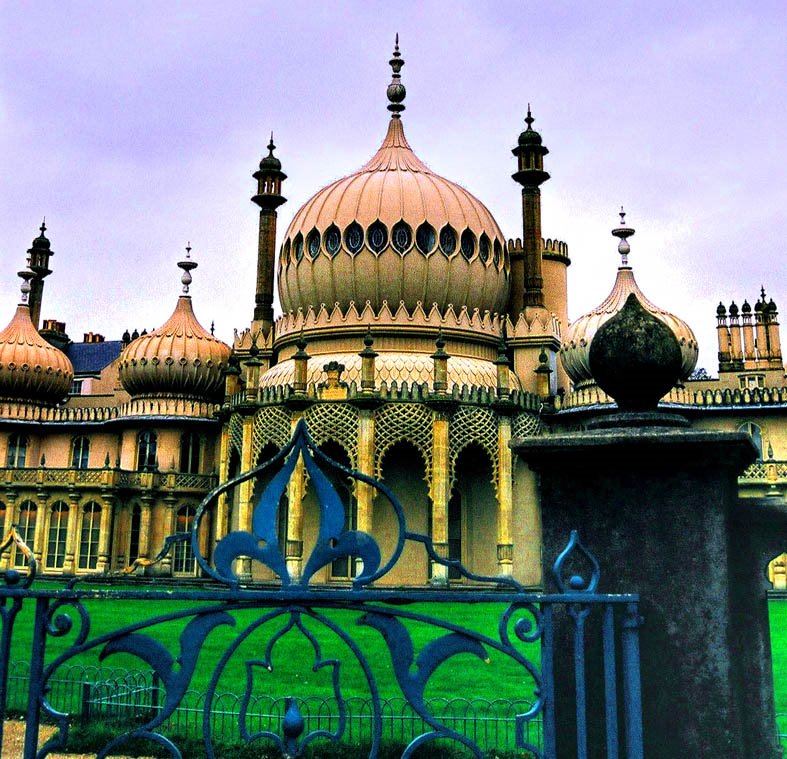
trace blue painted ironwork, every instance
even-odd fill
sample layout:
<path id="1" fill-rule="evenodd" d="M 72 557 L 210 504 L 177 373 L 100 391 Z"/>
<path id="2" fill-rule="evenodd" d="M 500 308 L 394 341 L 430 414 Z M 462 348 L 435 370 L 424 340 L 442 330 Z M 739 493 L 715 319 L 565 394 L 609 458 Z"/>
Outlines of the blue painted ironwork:
<path id="1" fill-rule="evenodd" d="M 560 738 L 555 709 L 555 658 L 569 653 L 555 650 L 556 606 L 566 609 L 565 621 L 572 626 L 576 711 L 577 757 L 588 755 L 587 689 L 604 688 L 607 757 L 620 756 L 616 656 L 621 658 L 625 757 L 642 758 L 642 730 L 640 710 L 637 595 L 599 594 L 600 564 L 574 532 L 552 568 L 558 593 L 533 593 L 509 576 L 484 576 L 438 554 L 429 535 L 409 530 L 402 505 L 384 483 L 334 462 L 315 445 L 301 420 L 287 446 L 269 460 L 213 490 L 198 507 L 191 531 L 169 536 L 158 559 L 187 541 L 204 575 L 220 584 L 197 589 L 105 591 L 87 588 L 78 577 L 61 589 L 35 588 L 36 560 L 13 529 L 0 548 L 0 553 L 14 545 L 28 560 L 28 573 L 6 570 L 0 590 L 0 693 L 4 718 L 7 705 L 8 662 L 15 623 L 25 601 L 34 602 L 33 643 L 30 659 L 25 759 L 42 758 L 66 746 L 74 715 L 51 698 L 59 671 L 91 654 L 99 663 L 121 654 L 148 666 L 162 691 L 154 709 L 143 710 L 138 721 L 123 726 L 97 756 L 104 757 L 134 738 L 152 742 L 174 757 L 183 756 L 167 726 L 188 693 L 211 642 L 225 635 L 229 640 L 212 669 L 202 708 L 202 742 L 208 759 L 217 756 L 211 716 L 218 707 L 219 686 L 234 661 L 241 661 L 246 675 L 236 724 L 242 742 L 276 747 L 284 756 L 299 757 L 313 741 L 345 741 L 349 735 L 344 661 L 323 652 L 328 639 L 344 650 L 369 694 L 369 757 L 376 757 L 381 747 L 384 696 L 380 687 L 379 656 L 371 657 L 368 646 L 370 632 L 383 643 L 397 689 L 424 729 L 410 738 L 401 756 L 407 759 L 422 745 L 439 739 L 482 757 L 483 748 L 444 714 L 437 713 L 426 693 L 437 669 L 454 665 L 466 669 L 479 661 L 514 667 L 528 706 L 515 717 L 516 746 L 538 759 L 555 758 Z M 327 672 L 336 715 L 329 725 L 316 725 L 306 717 L 295 684 L 277 725 L 259 728 L 252 716 L 256 689 L 275 668 L 282 640 L 291 635 L 302 641 L 300 654 L 313 672 Z M 276 530 L 278 508 L 300 461 L 320 504 L 316 538 L 301 572 L 291 573 Z M 364 483 L 377 491 L 376 508 L 391 508 L 398 533 L 386 557 L 372 534 L 346 528 L 345 506 L 329 478 L 329 473 Z M 220 539 L 211 558 L 201 553 L 199 527 L 223 494 L 245 482 L 269 476 L 269 484 L 254 502 L 250 532 L 234 531 Z M 397 589 L 379 585 L 400 559 L 407 545 L 419 546 L 429 561 L 450 568 L 467 583 L 465 588 Z M 111 631 L 92 634 L 88 603 L 138 600 L 190 603 L 187 608 L 169 607 L 165 613 L 132 621 Z M 494 635 L 453 622 L 452 609 L 463 603 L 503 604 Z M 602 619 L 604 675 L 602 684 L 588 682 L 584 658 L 593 614 Z M 348 589 L 313 585 L 317 574 L 338 559 L 357 561 L 359 569 Z M 245 588 L 238 567 L 249 561 L 262 563 L 279 577 L 280 587 L 270 589 Z M 55 734 L 38 749 L 38 724 L 43 717 L 58 725 Z M 445 610 L 436 616 L 407 606 L 422 601 Z M 415 641 L 413 625 L 435 631 L 424 645 Z M 532 740 L 531 725 L 543 722 L 543 741 Z M 578 562 L 589 568 L 589 575 L 568 572 Z M 170 632 L 174 623 L 182 625 L 177 636 Z"/>

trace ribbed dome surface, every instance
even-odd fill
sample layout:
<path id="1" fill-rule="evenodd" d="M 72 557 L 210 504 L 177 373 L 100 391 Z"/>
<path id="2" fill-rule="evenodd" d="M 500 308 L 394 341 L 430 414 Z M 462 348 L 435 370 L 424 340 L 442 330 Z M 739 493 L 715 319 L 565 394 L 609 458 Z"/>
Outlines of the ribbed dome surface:
<path id="1" fill-rule="evenodd" d="M 278 275 L 280 299 L 285 312 L 313 306 L 370 302 L 376 310 L 385 301 L 395 306 L 401 302 L 410 310 L 420 301 L 427 309 L 433 303 L 444 309 L 450 302 L 457 308 L 501 311 L 506 303 L 508 288 L 508 264 L 502 232 L 486 207 L 462 187 L 433 173 L 410 149 L 399 118 L 392 118 L 384 142 L 371 160 L 358 171 L 322 189 L 299 210 L 287 230 L 281 252 Z"/>
<path id="2" fill-rule="evenodd" d="M 195 318 L 190 296 L 181 296 L 171 317 L 162 327 L 131 342 L 122 352 L 119 363 L 119 373 L 122 384 L 132 397 L 147 395 L 158 395 L 210 399 L 220 395 L 223 387 L 223 371 L 229 358 L 230 348 L 205 330 Z"/>
<path id="3" fill-rule="evenodd" d="M 688 325 L 678 317 L 656 306 L 645 297 L 637 284 L 630 266 L 621 266 L 618 270 L 614 286 L 608 297 L 597 307 L 571 324 L 567 330 L 561 350 L 561 360 L 568 375 L 576 385 L 588 384 L 593 381 L 589 363 L 590 345 L 599 328 L 622 309 L 629 295 L 634 293 L 644 309 L 663 322 L 675 335 L 680 345 L 682 357 L 681 378 L 685 379 L 690 375 L 696 364 L 698 356 L 698 346 L 696 338 Z"/>
<path id="4" fill-rule="evenodd" d="M 69 391 L 73 377 L 73 366 L 63 352 L 46 342 L 39 334 L 31 321 L 29 307 L 20 303 L 12 320 L 0 334 L 0 397 L 15 400 L 28 400 L 49 403 L 55 403 L 63 399 Z"/>

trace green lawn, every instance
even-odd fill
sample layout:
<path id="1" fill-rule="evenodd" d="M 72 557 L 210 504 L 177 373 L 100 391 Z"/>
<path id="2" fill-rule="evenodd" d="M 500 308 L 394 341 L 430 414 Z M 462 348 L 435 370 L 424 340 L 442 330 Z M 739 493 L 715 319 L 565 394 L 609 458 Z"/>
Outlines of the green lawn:
<path id="1" fill-rule="evenodd" d="M 425 697 L 450 697 L 460 696 L 533 700 L 534 683 L 525 669 L 502 653 L 486 647 L 488 662 L 471 653 L 461 653 L 444 666 L 439 667 L 428 681 Z M 253 693 L 283 696 L 318 694 L 325 697 L 333 696 L 333 667 L 329 664 L 315 669 L 317 658 L 312 644 L 300 630 L 292 629 L 277 641 L 271 652 L 272 671 L 261 665 L 253 665 Z M 399 696 L 401 692 L 391 665 L 391 656 L 380 632 L 370 626 L 357 624 L 362 614 L 354 611 L 332 610 L 324 612 L 328 619 L 349 633 L 368 663 L 383 697 Z M 126 624 L 177 611 L 208 606 L 178 601 L 125 601 L 121 603 L 95 600 L 85 602 L 90 618 L 89 641 Z M 322 660 L 339 660 L 339 685 L 343 697 L 369 696 L 369 686 L 356 656 L 339 636 L 324 625 L 303 615 L 304 626 L 320 645 Z M 245 638 L 224 667 L 217 685 L 217 692 L 231 692 L 242 696 L 247 684 L 247 661 L 263 661 L 267 644 L 287 623 L 289 615 L 285 614 L 268 622 Z M 261 615 L 258 609 L 233 611 L 234 626 L 221 625 L 209 633 L 201 650 L 190 687 L 205 692 L 225 650 L 242 636 Z M 453 624 L 471 629 L 498 640 L 497 625 L 505 606 L 501 604 L 456 604 L 418 603 L 395 609 L 447 619 Z M 145 662 L 126 654 L 113 654 L 99 662 L 100 646 L 70 659 L 69 664 L 123 668 L 132 670 L 149 669 Z M 33 605 L 28 602 L 16 622 L 12 652 L 12 661 L 28 660 L 31 646 Z M 191 617 L 160 624 L 142 631 L 162 642 L 175 658 L 181 654 L 180 635 Z M 416 656 L 430 641 L 445 635 L 449 631 L 405 619 Z M 48 663 L 71 645 L 76 637 L 78 615 L 65 608 L 76 624 L 66 636 L 47 638 L 47 658 Z M 520 650 L 538 663 L 538 646 L 521 644 Z"/>
<path id="2" fill-rule="evenodd" d="M 770 601 L 769 610 L 772 647 L 774 686 L 776 713 L 787 713 L 787 601 Z"/>
<path id="3" fill-rule="evenodd" d="M 534 699 L 534 683 L 522 666 L 487 646 L 488 663 L 469 653 L 460 654 L 434 673 L 425 692 L 425 697 L 478 697 L 490 699 Z M 316 656 L 311 642 L 296 628 L 281 637 L 271 651 L 272 672 L 260 665 L 252 666 L 251 695 L 333 697 L 332 665 L 315 668 Z M 379 630 L 357 623 L 361 616 L 357 611 L 330 610 L 324 616 L 347 632 L 366 658 L 384 699 L 402 695 L 391 665 L 391 656 Z M 131 622 L 200 606 L 184 602 L 135 600 L 122 602 L 86 601 L 91 623 L 88 641 Z M 247 687 L 247 660 L 263 662 L 266 646 L 289 619 L 286 614 L 259 627 L 242 642 L 221 672 L 216 692 L 243 695 Z M 339 636 L 316 620 L 305 618 L 304 625 L 321 647 L 322 660 L 339 660 L 339 685 L 342 698 L 369 695 L 369 686 L 353 652 Z M 234 611 L 235 626 L 219 626 L 209 634 L 199 656 L 190 688 L 204 693 L 226 649 L 241 638 L 261 615 L 257 608 Z M 448 619 L 453 624 L 473 630 L 498 640 L 497 627 L 504 604 L 457 604 L 417 603 L 394 609 Z M 772 601 L 769 606 L 772 642 L 776 711 L 787 714 L 787 601 Z M 70 661 L 78 665 L 135 670 L 149 669 L 144 662 L 125 654 L 114 654 L 99 662 L 99 646 Z M 31 646 L 33 603 L 28 603 L 17 620 L 11 660 L 28 660 Z M 192 616 L 151 627 L 144 631 L 163 643 L 175 658 L 181 654 L 180 635 Z M 416 656 L 426 645 L 448 631 L 405 620 Z M 48 663 L 73 643 L 77 632 L 77 624 L 66 636 L 47 638 Z M 519 650 L 538 665 L 538 646 L 522 644 Z M 25 702 L 24 692 L 13 693 L 9 708 L 22 709 Z M 787 733 L 787 717 L 780 722 Z"/>

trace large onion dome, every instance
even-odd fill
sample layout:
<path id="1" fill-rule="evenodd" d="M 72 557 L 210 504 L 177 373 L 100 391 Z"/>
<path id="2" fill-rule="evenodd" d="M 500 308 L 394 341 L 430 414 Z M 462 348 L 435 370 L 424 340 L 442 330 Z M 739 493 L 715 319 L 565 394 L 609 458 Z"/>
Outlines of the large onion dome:
<path id="1" fill-rule="evenodd" d="M 390 63 L 395 73 L 387 94 L 392 115 L 385 139 L 376 154 L 362 168 L 317 192 L 296 214 L 285 234 L 279 262 L 278 281 L 280 299 L 284 312 L 338 303 L 343 310 L 353 301 L 361 308 L 368 299 L 375 311 L 386 302 L 395 310 L 402 301 L 410 311 L 420 302 L 427 310 L 434 302 L 442 309 L 452 303 L 457 311 L 464 306 L 471 310 L 501 312 L 507 302 L 509 265 L 503 234 L 488 209 L 464 188 L 434 173 L 415 155 L 407 141 L 400 116 L 406 91 L 398 73 L 404 64 L 397 45 Z"/>
<path id="2" fill-rule="evenodd" d="M 185 271 L 182 277 L 184 295 L 180 296 L 173 313 L 163 326 L 132 341 L 121 353 L 119 364 L 120 381 L 132 397 L 149 396 L 212 399 L 221 395 L 224 383 L 223 372 L 230 356 L 230 348 L 203 328 L 195 316 L 188 290 L 192 280 L 190 271 L 198 266 L 190 257 L 190 249 L 188 246 L 186 259 L 177 265 Z"/>
<path id="3" fill-rule="evenodd" d="M 621 225 L 611 233 L 620 239 L 618 250 L 622 259 L 612 291 L 601 304 L 572 323 L 566 332 L 560 355 L 564 368 L 577 388 L 594 383 L 589 360 L 591 342 L 601 327 L 622 310 L 630 295 L 634 294 L 642 307 L 668 327 L 676 338 L 680 347 L 681 356 L 680 379 L 686 379 L 694 369 L 698 356 L 698 346 L 696 338 L 689 325 L 678 317 L 658 307 L 648 300 L 639 288 L 627 258 L 630 248 L 627 238 L 634 234 L 634 229 L 625 226 L 625 212 L 621 211 Z"/>
<path id="4" fill-rule="evenodd" d="M 54 404 L 63 399 L 69 391 L 73 377 L 73 367 L 66 355 L 43 339 L 32 324 L 27 298 L 30 288 L 29 280 L 34 276 L 32 271 L 24 271 L 19 274 L 23 278 L 22 299 L 10 323 L 0 334 L 0 398 L 12 400 Z"/>

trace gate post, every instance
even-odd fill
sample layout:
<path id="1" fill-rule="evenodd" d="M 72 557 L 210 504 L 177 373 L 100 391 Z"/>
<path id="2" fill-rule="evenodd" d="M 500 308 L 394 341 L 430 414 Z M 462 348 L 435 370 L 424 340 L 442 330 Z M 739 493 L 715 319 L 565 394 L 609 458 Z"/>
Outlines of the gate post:
<path id="1" fill-rule="evenodd" d="M 516 441 L 512 447 L 540 476 L 544 556 L 555 556 L 570 529 L 578 529 L 583 542 L 606 566 L 603 591 L 639 593 L 645 623 L 640 631 L 645 757 L 776 757 L 774 707 L 766 598 L 755 566 L 760 557 L 739 534 L 737 475 L 754 457 L 753 447 L 745 434 L 701 431 L 656 426 L 609 429 Z M 558 725 L 572 697 L 561 684 L 561 672 L 556 661 Z M 603 725 L 597 725 L 591 740 L 603 746 Z M 558 755 L 571 756 L 564 740 Z M 557 651 L 562 648 L 558 629 Z"/>

